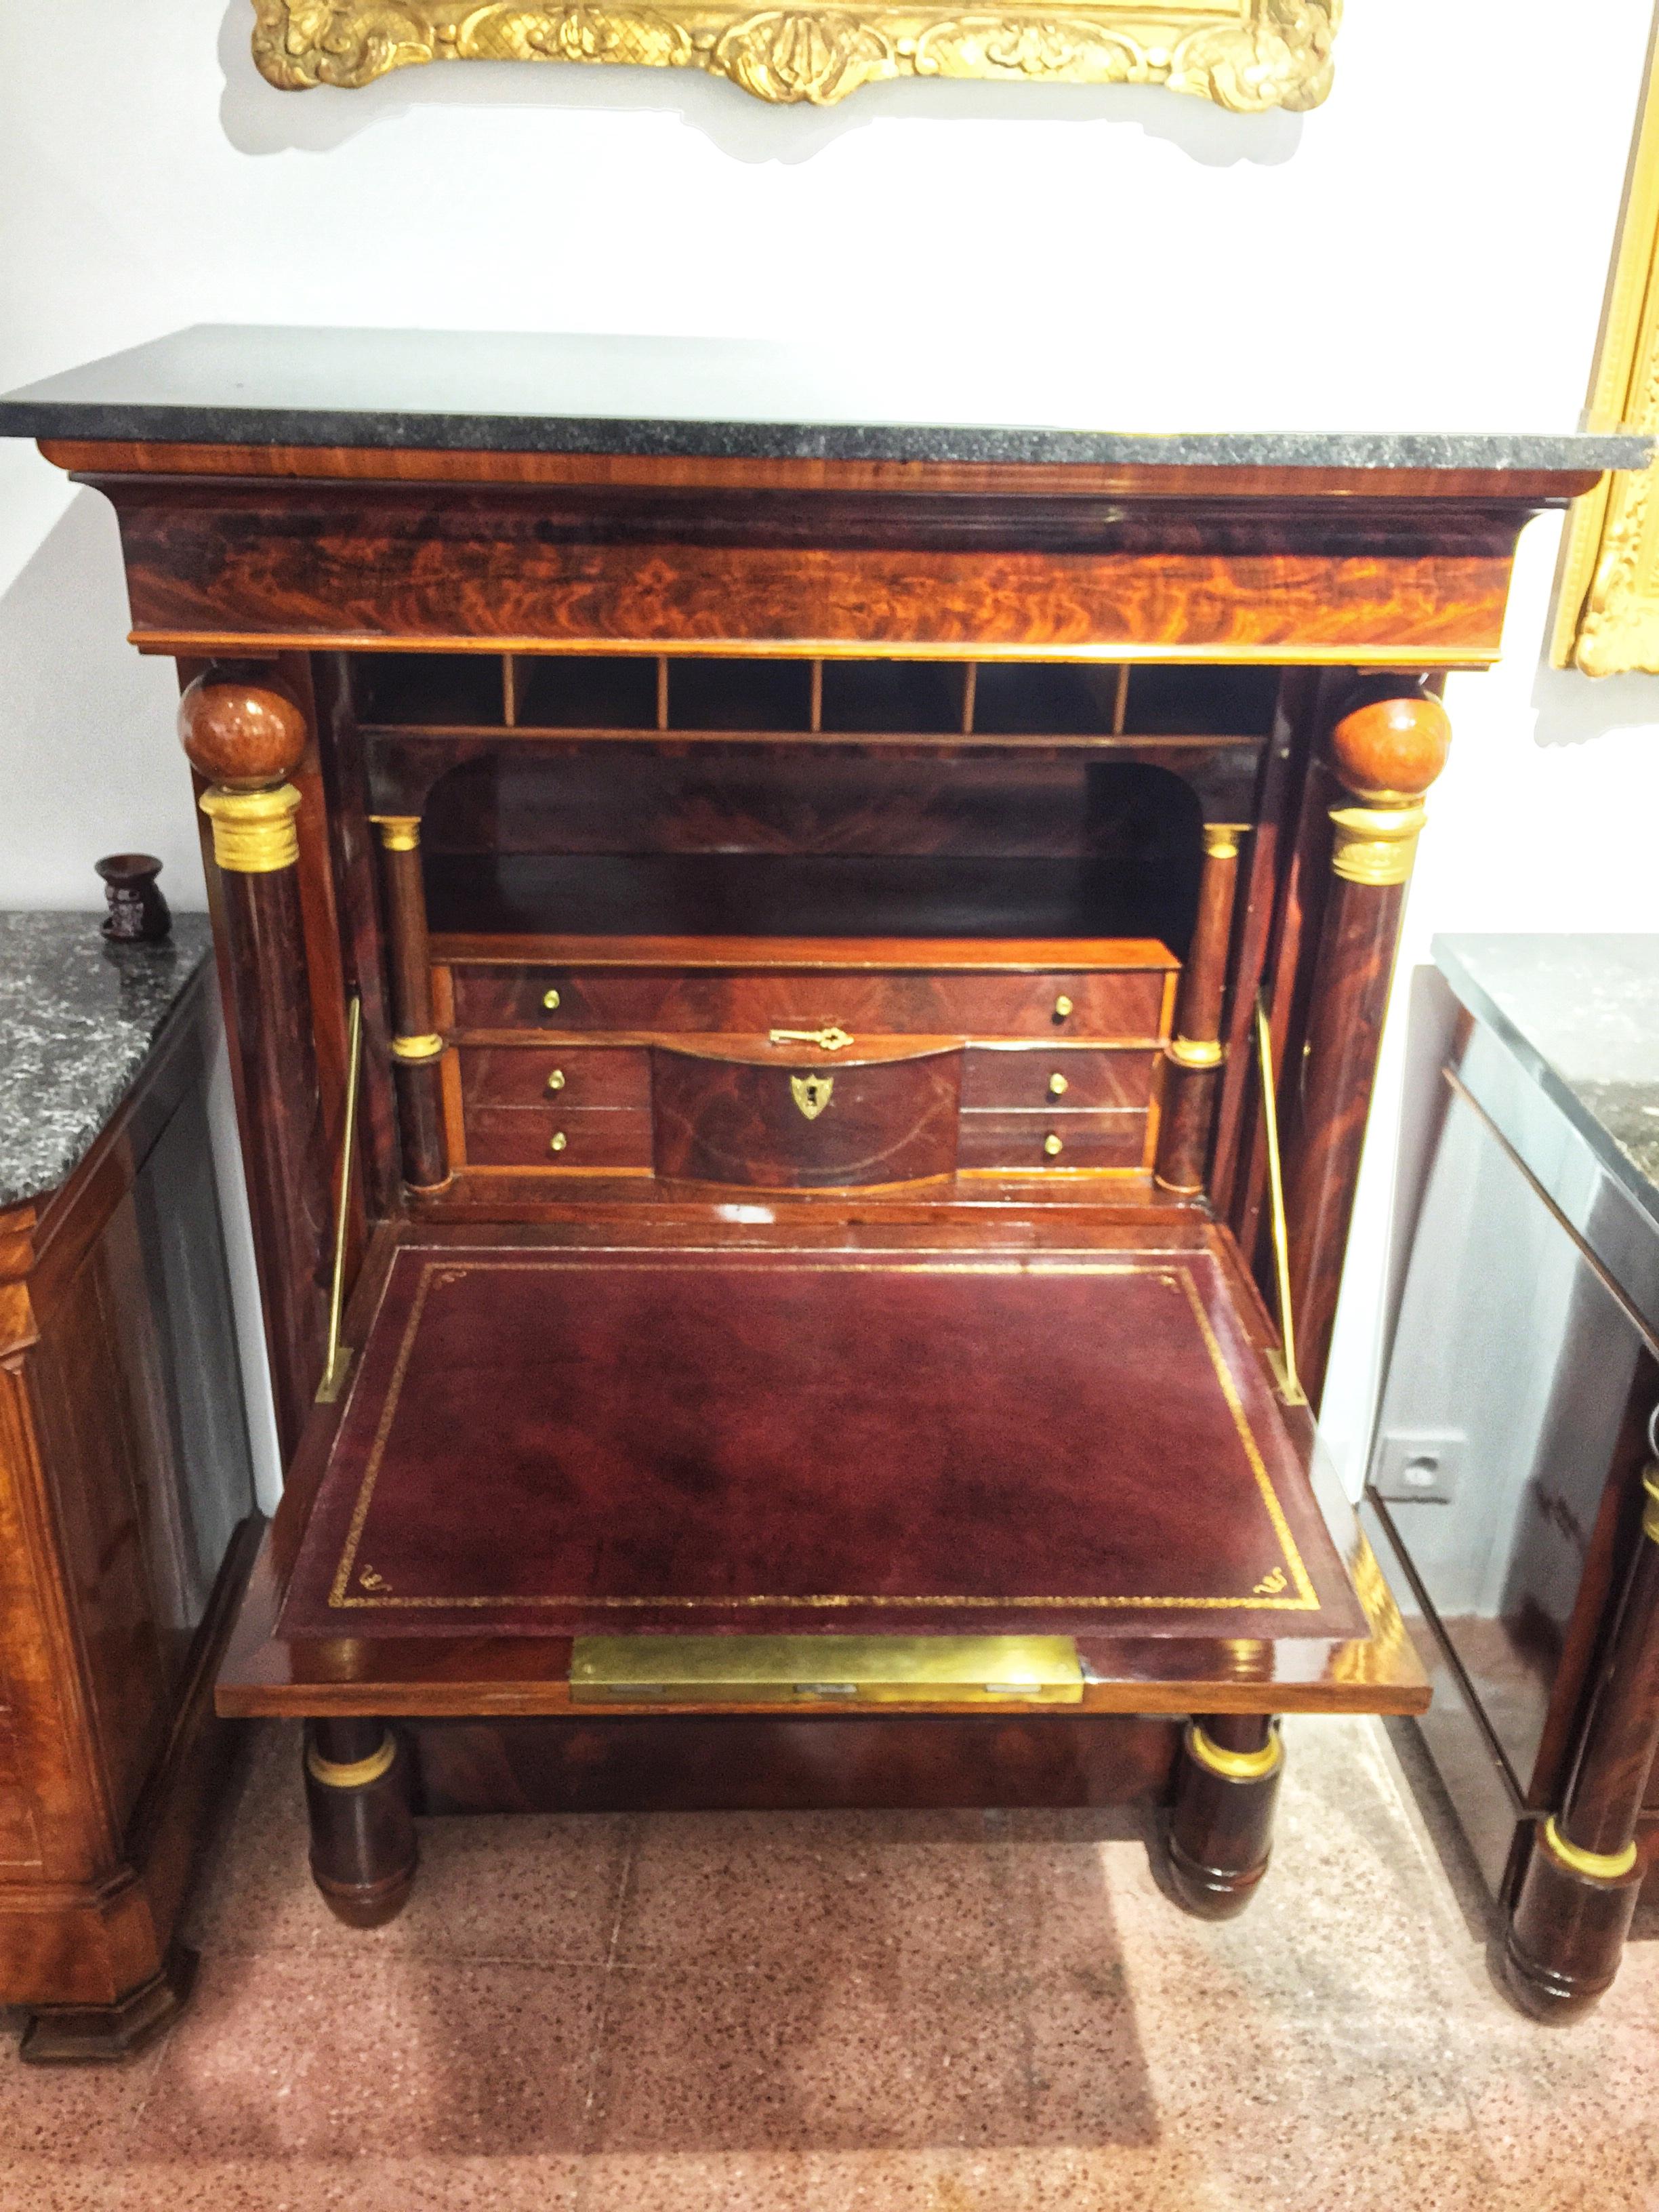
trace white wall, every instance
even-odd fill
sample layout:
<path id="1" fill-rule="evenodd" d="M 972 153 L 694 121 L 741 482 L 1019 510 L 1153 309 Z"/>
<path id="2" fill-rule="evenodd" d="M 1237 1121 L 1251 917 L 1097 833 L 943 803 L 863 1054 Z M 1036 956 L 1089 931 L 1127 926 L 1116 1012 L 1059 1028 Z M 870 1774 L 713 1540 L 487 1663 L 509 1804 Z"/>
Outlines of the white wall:
<path id="1" fill-rule="evenodd" d="M 1154 89 L 910 85 L 871 88 L 829 112 L 775 111 L 696 74 L 466 64 L 404 72 L 361 93 L 274 94 L 247 60 L 248 0 L 58 0 L 0 10 L 0 387 L 204 319 L 848 337 L 884 349 L 1020 349 L 1089 380 L 1097 419 L 1117 427 L 1570 428 L 1583 396 L 1646 35 L 1648 0 L 1604 0 L 1574 12 L 1554 0 L 1349 0 L 1333 99 L 1313 115 L 1237 118 Z M 126 649 L 115 528 L 105 506 L 18 447 L 0 450 L 0 906 L 92 904 L 91 858 L 117 846 L 158 852 L 176 902 L 201 902 L 187 785 L 173 746 L 171 671 Z M 1504 671 L 1450 686 L 1459 749 L 1437 793 L 1407 921 L 1409 963 L 1436 927 L 1614 928 L 1659 926 L 1649 884 L 1659 766 L 1654 687 L 1641 678 L 1601 686 L 1539 672 L 1554 525 L 1528 534 Z M 1351 1474 L 1369 1405 L 1402 1047 L 1391 1035 L 1337 1350 L 1327 1427 Z"/>

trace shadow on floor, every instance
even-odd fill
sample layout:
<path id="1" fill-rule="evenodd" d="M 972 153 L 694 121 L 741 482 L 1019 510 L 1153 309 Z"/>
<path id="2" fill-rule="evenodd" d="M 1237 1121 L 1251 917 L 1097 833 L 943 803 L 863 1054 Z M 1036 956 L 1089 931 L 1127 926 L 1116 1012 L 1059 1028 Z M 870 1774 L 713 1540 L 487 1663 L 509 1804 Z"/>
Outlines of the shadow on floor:
<path id="1" fill-rule="evenodd" d="M 1276 1863 L 1251 1911 L 1232 1923 L 1196 1923 L 1166 1904 L 1119 1817 L 1090 1811 L 606 1814 L 424 1820 L 422 1869 L 407 1911 L 386 1929 L 359 1935 L 332 1923 L 307 1881 L 296 1731 L 262 1728 L 191 1922 L 204 1961 L 195 2003 L 161 2047 L 125 2069 L 52 2072 L 0 2063 L 0 2206 L 13 2212 L 1396 2212 L 1401 2203 L 1486 2212 L 1633 2212 L 1659 2202 L 1659 2036 L 1650 2025 L 1659 1961 L 1638 1947 L 1600 2013 L 1571 2032 L 1539 2030 L 1505 2009 L 1486 1984 L 1466 1907 L 1449 1889 L 1383 1730 L 1364 1721 L 1292 1722 Z"/>

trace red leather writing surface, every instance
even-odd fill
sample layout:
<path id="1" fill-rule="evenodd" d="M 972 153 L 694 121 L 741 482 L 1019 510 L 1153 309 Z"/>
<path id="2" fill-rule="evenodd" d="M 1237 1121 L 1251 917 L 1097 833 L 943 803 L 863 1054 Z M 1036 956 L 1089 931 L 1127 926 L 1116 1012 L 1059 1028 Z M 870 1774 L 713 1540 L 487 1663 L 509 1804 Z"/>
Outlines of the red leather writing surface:
<path id="1" fill-rule="evenodd" d="M 398 1255 L 302 1546 L 281 1623 L 285 1634 L 629 1631 L 1183 1632 L 1214 1636 L 1364 1633 L 1362 1619 L 1213 1261 L 1203 1253 L 1045 1255 L 1038 1261 L 946 1255 L 446 1253 L 411 1249 Z"/>

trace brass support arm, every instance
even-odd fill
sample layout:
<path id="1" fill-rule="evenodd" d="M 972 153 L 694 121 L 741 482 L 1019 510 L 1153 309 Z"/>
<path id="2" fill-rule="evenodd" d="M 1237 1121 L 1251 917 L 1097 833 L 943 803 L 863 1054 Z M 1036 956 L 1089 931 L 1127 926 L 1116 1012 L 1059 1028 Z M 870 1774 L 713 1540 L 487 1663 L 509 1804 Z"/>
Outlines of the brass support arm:
<path id="1" fill-rule="evenodd" d="M 1282 1354 L 1281 1395 L 1289 1404 L 1307 1404 L 1297 1375 L 1290 1274 L 1288 1236 L 1278 1127 L 1276 1094 L 1270 1028 L 1265 1006 L 1258 997 L 1255 1018 L 1265 1143 L 1267 1162 L 1272 1229 L 1274 1250 Z"/>
<path id="2" fill-rule="evenodd" d="M 350 1004 L 348 1030 L 348 1061 L 332 1272 L 324 1370 L 315 1395 L 317 1403 L 333 1403 L 339 1398 L 353 1354 L 341 1341 L 350 1193 L 362 1058 L 362 1010 L 360 995 L 354 994 Z"/>

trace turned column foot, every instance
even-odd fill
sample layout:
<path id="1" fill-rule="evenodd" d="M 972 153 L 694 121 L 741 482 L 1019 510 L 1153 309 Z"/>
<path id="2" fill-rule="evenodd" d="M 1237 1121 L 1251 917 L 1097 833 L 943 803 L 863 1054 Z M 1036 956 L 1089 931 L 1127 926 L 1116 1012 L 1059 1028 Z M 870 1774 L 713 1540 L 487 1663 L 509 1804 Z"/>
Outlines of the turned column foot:
<path id="1" fill-rule="evenodd" d="M 42 2005 L 31 2008 L 18 2052 L 23 2061 L 38 2064 L 111 2063 L 123 2060 L 145 2046 L 175 2018 L 189 1997 L 198 1963 L 198 1954 L 181 1944 L 173 1945 L 160 1972 L 111 2005 Z"/>
<path id="2" fill-rule="evenodd" d="M 377 1720 L 350 1718 L 312 1721 L 307 1728 L 305 1782 L 311 1834 L 310 1865 L 313 1880 L 332 1913 L 348 1925 L 365 1929 L 386 1924 L 401 1910 L 411 1889 L 418 1854 L 407 1785 L 407 1755 L 391 1730 Z"/>
<path id="3" fill-rule="evenodd" d="M 1641 1526 L 1609 1647 L 1602 1661 L 1565 1800 L 1559 1812 L 1542 1822 L 1521 1876 L 1505 1935 L 1499 1972 L 1504 1991 L 1521 2009 L 1540 2021 L 1571 2021 L 1594 2006 L 1616 1975 L 1644 1870 L 1636 1839 L 1647 1784 L 1659 1752 L 1659 1407 L 1648 1424 L 1652 1456 L 1643 1470 Z"/>
<path id="4" fill-rule="evenodd" d="M 1264 1717 L 1236 1716 L 1191 1721 L 1184 1736 L 1175 1796 L 1164 1828 L 1164 1872 L 1167 1888 L 1182 1906 L 1197 1917 L 1215 1920 L 1234 1917 L 1247 1906 L 1268 1865 L 1273 1813 L 1284 1759 L 1276 1723 Z"/>
<path id="5" fill-rule="evenodd" d="M 1590 2010 L 1615 1978 L 1644 1874 L 1633 1848 L 1606 1856 L 1580 1851 L 1563 1838 L 1554 1820 L 1540 1828 L 1522 1874 L 1504 1937 L 1500 1968 L 1503 1988 L 1520 2009 L 1540 2021 L 1567 2023 Z"/>

